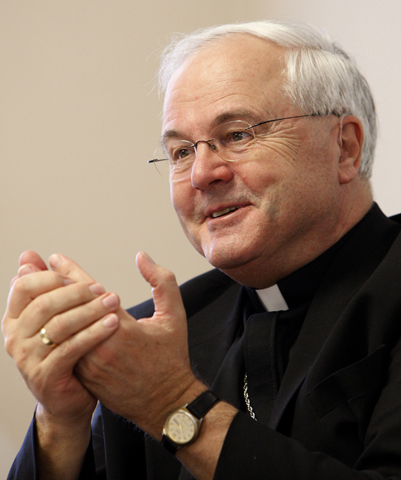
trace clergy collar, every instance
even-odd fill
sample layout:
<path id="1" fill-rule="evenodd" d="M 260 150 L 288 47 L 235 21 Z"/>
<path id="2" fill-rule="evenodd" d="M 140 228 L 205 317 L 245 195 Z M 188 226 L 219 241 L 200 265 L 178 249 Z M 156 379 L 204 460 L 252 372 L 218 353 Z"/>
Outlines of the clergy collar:
<path id="1" fill-rule="evenodd" d="M 259 299 L 265 307 L 267 311 L 282 311 L 308 304 L 312 301 L 322 278 L 329 267 L 333 259 L 344 240 L 342 239 L 314 260 L 300 269 L 281 280 L 276 285 L 263 289 L 255 290 Z"/>
<path id="2" fill-rule="evenodd" d="M 288 306 L 277 284 L 270 287 L 259 290 L 255 290 L 260 300 L 265 307 L 267 311 L 275 311 L 288 310 Z"/>

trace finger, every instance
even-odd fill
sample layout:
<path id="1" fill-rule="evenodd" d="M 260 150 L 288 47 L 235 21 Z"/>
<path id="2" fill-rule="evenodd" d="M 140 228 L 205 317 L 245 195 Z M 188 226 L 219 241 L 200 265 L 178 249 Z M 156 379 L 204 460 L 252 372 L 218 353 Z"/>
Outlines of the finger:
<path id="1" fill-rule="evenodd" d="M 13 285 L 17 278 L 26 274 L 41 271 L 47 270 L 46 265 L 39 255 L 35 252 L 31 251 L 25 251 L 20 255 L 19 260 L 19 267 L 18 274 L 11 280 L 10 285 L 11 286 Z"/>
<path id="2" fill-rule="evenodd" d="M 60 275 L 54 272 L 46 271 L 41 271 L 30 275 L 26 275 L 13 279 L 13 281 L 8 299 L 6 315 L 13 318 L 17 318 L 22 312 L 34 299 L 43 294 L 52 290 L 71 284 L 71 280 Z"/>
<path id="3" fill-rule="evenodd" d="M 88 274 L 75 262 L 66 256 L 61 254 L 52 254 L 49 259 L 49 263 L 52 269 L 53 270 L 65 276 L 70 278 L 76 282 L 93 283 L 94 279 Z"/>
<path id="4" fill-rule="evenodd" d="M 55 362 L 58 366 L 58 371 L 68 370 L 74 367 L 80 358 L 87 354 L 97 346 L 108 338 L 118 329 L 120 322 L 118 315 L 111 313 L 91 325 L 87 328 L 82 330 L 50 351 L 44 362 L 50 361 Z"/>
<path id="5" fill-rule="evenodd" d="M 59 301 L 64 306 L 69 303 L 71 308 L 81 303 L 85 304 L 99 295 L 98 289 L 105 290 L 98 284 L 91 285 L 85 284 L 72 284 L 64 288 L 58 288 L 59 291 L 51 292 L 31 302 L 18 318 L 11 318 L 7 310 L 2 323 L 5 342 L 7 352 L 14 358 L 18 357 L 27 358 L 31 360 L 38 357 L 41 359 L 47 355 L 48 351 L 39 335 L 41 328 L 49 323 L 50 318 L 54 317 L 53 310 Z M 64 321 L 60 313 L 59 320 L 54 322 L 51 330 L 46 332 L 51 341 L 59 343 L 82 329 L 87 325 L 116 309 L 104 304 L 104 299 L 110 296 L 106 294 L 102 298 L 102 305 L 98 305 L 97 309 L 92 306 L 84 312 L 80 311 L 74 321 L 71 315 Z M 60 330 L 61 334 L 56 337 L 55 333 Z M 69 319 L 71 326 L 67 327 Z M 63 328 L 68 331 L 63 334 Z M 85 318 L 89 314 L 91 318 Z"/>
<path id="6" fill-rule="evenodd" d="M 115 313 L 119 307 L 120 303 L 119 297 L 114 293 L 107 293 L 91 301 L 60 314 L 53 317 L 45 324 L 46 334 L 55 344 L 60 344 L 80 331 L 88 327 L 92 324 L 110 313 Z"/>
<path id="7" fill-rule="evenodd" d="M 18 277 L 21 277 L 28 274 L 38 272 L 44 271 L 40 269 L 34 264 L 28 263 L 26 263 L 19 267 L 18 272 Z"/>
<path id="8" fill-rule="evenodd" d="M 180 291 L 177 284 L 174 274 L 168 270 L 158 265 L 144 252 L 140 252 L 137 256 L 136 261 L 141 274 L 154 290 L 152 291 L 156 314 L 164 316 L 166 315 L 175 316 L 179 313 L 181 314 L 184 312 L 184 308 Z"/>
<path id="9" fill-rule="evenodd" d="M 93 313 L 93 306 L 87 305 L 100 295 L 105 293 L 104 288 L 98 284 L 94 284 L 90 285 L 81 283 L 73 283 L 61 288 L 55 289 L 37 297 L 27 306 L 19 318 L 18 327 L 20 336 L 26 338 L 34 336 L 43 326 L 50 322 L 51 319 L 56 318 L 55 324 L 62 319 L 64 314 L 71 320 L 74 315 L 74 309 L 86 306 L 86 310 Z M 81 313 L 77 318 L 77 322 L 84 322 L 85 312 L 85 308 L 81 308 Z M 65 322 L 61 322 L 59 329 L 62 331 L 65 326 Z M 57 341 L 53 337 L 52 340 Z M 106 313 L 106 309 L 103 314 Z"/>
<path id="10" fill-rule="evenodd" d="M 19 266 L 21 266 L 27 264 L 31 264 L 36 266 L 38 270 L 47 270 L 47 267 L 45 263 L 41 257 L 36 252 L 28 250 L 28 251 L 23 252 L 20 256 L 19 261 Z"/>
<path id="11" fill-rule="evenodd" d="M 43 400 L 48 400 L 48 396 L 57 391 L 61 384 L 69 383 L 71 379 L 71 373 L 80 358 L 88 353 L 115 333 L 119 326 L 119 319 L 117 315 L 113 314 L 109 314 L 64 342 L 54 348 L 48 348 L 47 353 L 43 355 L 39 363 L 32 360 L 32 355 L 26 356 L 21 359 L 16 359 L 17 365 L 34 394 L 37 398 L 43 396 Z M 52 389 L 45 396 L 41 395 L 40 390 L 47 389 Z"/>
<path id="12" fill-rule="evenodd" d="M 17 275 L 11 280 L 10 285 L 12 287 L 15 281 L 19 278 L 25 275 L 41 271 L 36 265 L 32 264 L 23 264 L 23 265 L 19 267 Z"/>

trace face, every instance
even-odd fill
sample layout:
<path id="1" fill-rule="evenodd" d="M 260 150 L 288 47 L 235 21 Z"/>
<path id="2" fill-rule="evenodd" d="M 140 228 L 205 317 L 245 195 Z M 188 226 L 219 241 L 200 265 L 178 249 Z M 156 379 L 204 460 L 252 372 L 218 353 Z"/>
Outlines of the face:
<path id="1" fill-rule="evenodd" d="M 173 204 L 185 233 L 192 244 L 210 263 L 243 284 L 261 288 L 268 286 L 309 261 L 328 248 L 337 234 L 338 212 L 342 200 L 338 177 L 338 159 L 341 151 L 338 144 L 339 118 L 332 116 L 283 120 L 255 129 L 257 139 L 252 155 L 240 162 L 228 162 L 222 159 L 204 143 L 198 144 L 197 155 L 190 175 L 184 180 L 171 183 L 171 195 Z M 206 47 L 185 63 L 173 76 L 166 94 L 163 119 L 163 137 L 175 137 L 193 142 L 209 139 L 211 130 L 220 124 L 234 119 L 241 119 L 252 125 L 266 120 L 304 114 L 286 99 L 282 91 L 284 49 L 263 40 L 245 35 L 236 35 Z"/>

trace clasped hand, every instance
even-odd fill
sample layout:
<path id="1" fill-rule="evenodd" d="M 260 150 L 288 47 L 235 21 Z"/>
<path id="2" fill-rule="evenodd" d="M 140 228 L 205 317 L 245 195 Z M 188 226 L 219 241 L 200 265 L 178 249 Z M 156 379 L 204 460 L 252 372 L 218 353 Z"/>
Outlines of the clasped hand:
<path id="1" fill-rule="evenodd" d="M 53 255 L 49 261 L 52 270 L 47 269 L 44 261 L 35 252 L 26 252 L 21 256 L 18 274 L 13 280 L 2 325 L 7 352 L 12 356 L 29 388 L 47 414 L 62 422 L 89 422 L 97 401 L 101 401 L 110 409 L 132 421 L 153 436 L 160 437 L 162 423 L 171 407 L 196 381 L 190 367 L 187 340 L 186 316 L 178 286 L 172 273 L 157 265 L 144 252 L 137 255 L 137 265 L 145 280 L 152 286 L 155 312 L 151 318 L 135 319 L 122 309 L 117 294 L 108 293 L 74 262 L 63 255 Z M 42 342 L 38 332 L 44 327 L 47 335 L 57 346 L 52 348 Z"/>

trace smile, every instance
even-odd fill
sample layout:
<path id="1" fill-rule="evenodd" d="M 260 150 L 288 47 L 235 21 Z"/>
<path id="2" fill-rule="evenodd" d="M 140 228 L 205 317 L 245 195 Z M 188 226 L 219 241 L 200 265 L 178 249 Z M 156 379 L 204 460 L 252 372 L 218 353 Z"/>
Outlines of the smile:
<path id="1" fill-rule="evenodd" d="M 212 218 L 215 218 L 220 217 L 234 211 L 238 209 L 238 207 L 229 207 L 217 212 L 213 212 L 211 215 Z"/>

